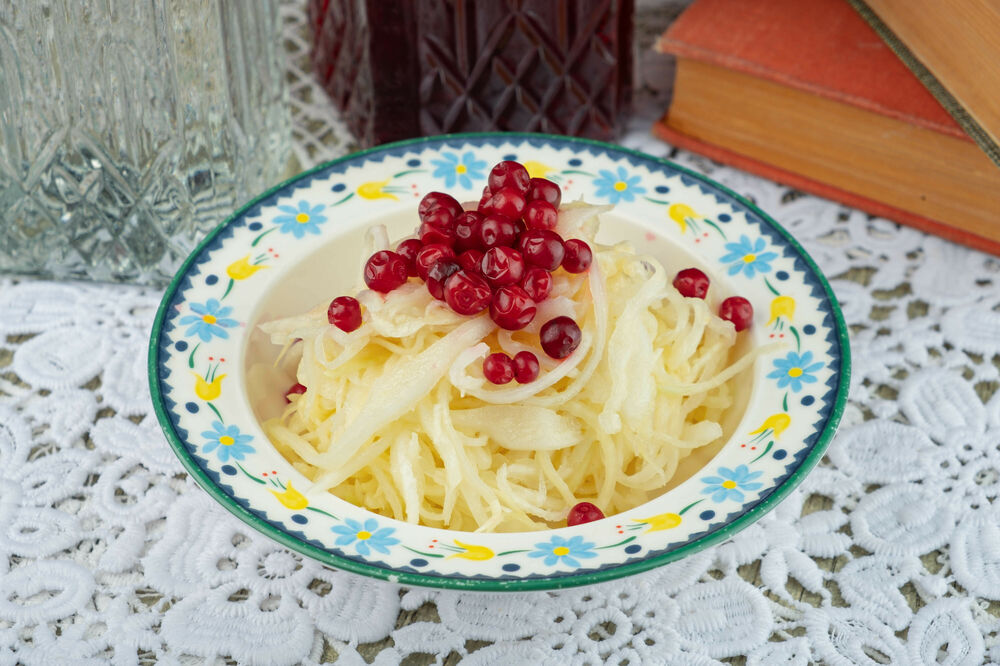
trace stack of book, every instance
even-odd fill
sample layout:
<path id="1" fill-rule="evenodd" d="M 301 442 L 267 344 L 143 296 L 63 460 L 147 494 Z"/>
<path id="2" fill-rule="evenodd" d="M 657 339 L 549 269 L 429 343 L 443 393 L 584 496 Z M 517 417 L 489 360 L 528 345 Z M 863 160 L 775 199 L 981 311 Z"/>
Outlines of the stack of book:
<path id="1" fill-rule="evenodd" d="M 656 134 L 673 144 L 803 190 L 1000 255 L 1000 166 L 996 140 L 1000 130 L 1000 6 L 995 0 L 964 0 L 959 4 L 929 0 L 870 0 L 867 6 L 845 0 L 696 0 L 661 37 L 658 48 L 677 57 L 673 97 L 666 116 L 653 127 Z"/>

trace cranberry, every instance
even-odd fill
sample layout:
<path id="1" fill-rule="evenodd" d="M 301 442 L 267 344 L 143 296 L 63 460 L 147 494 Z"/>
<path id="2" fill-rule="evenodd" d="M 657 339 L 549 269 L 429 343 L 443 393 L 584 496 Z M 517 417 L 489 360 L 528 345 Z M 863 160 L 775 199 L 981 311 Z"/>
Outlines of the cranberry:
<path id="1" fill-rule="evenodd" d="M 297 395 L 305 393 L 307 391 L 307 387 L 300 383 L 294 383 L 285 393 L 285 399 L 286 403 L 291 403 L 290 396 L 293 395 Z"/>
<path id="2" fill-rule="evenodd" d="M 508 330 L 518 330 L 523 328 L 532 321 L 536 313 L 536 304 L 522 287 L 514 285 L 508 285 L 499 288 L 493 295 L 490 305 L 490 318 L 501 327 Z"/>
<path id="3" fill-rule="evenodd" d="M 455 240 L 454 245 L 457 250 L 478 249 L 481 243 L 480 234 L 480 230 L 483 218 L 482 214 L 472 211 L 464 212 L 455 222 L 454 229 Z"/>
<path id="4" fill-rule="evenodd" d="M 673 280 L 673 285 L 683 297 L 705 298 L 710 284 L 709 279 L 702 271 L 696 268 L 687 268 L 679 272 Z"/>
<path id="5" fill-rule="evenodd" d="M 578 239 L 571 239 L 564 242 L 565 255 L 563 256 L 562 266 L 565 270 L 571 273 L 581 273 L 587 271 L 592 262 L 593 256 L 591 249 L 587 243 Z"/>
<path id="6" fill-rule="evenodd" d="M 498 214 L 491 214 L 484 219 L 480 228 L 480 245 L 483 250 L 498 246 L 513 246 L 517 236 L 518 229 L 514 222 L 511 218 Z"/>
<path id="7" fill-rule="evenodd" d="M 521 255 L 518 251 L 508 247 L 498 246 L 487 251 L 481 260 L 480 269 L 493 288 L 518 283 L 524 274 L 525 264 Z"/>
<path id="8" fill-rule="evenodd" d="M 422 224 L 429 225 L 444 230 L 450 230 L 454 229 L 456 220 L 465 212 L 463 211 L 456 215 L 453 209 L 443 207 L 437 207 L 420 216 Z"/>
<path id="9" fill-rule="evenodd" d="M 421 223 L 418 233 L 421 242 L 425 245 L 429 245 L 440 244 L 450 246 L 454 244 L 455 240 L 455 235 L 453 230 L 434 226 L 427 223 Z"/>
<path id="10" fill-rule="evenodd" d="M 481 262 L 484 256 L 483 252 L 477 249 L 469 249 L 458 255 L 457 260 L 462 269 L 476 273 L 480 272 Z"/>
<path id="11" fill-rule="evenodd" d="M 554 229 L 558 220 L 558 213 L 555 207 L 551 203 L 541 200 L 530 201 L 525 208 L 523 218 L 528 228 L 535 229 Z"/>
<path id="12" fill-rule="evenodd" d="M 553 205 L 557 210 L 561 201 L 561 189 L 557 184 L 547 179 L 535 177 L 530 180 L 527 196 L 529 201 L 545 201 Z"/>
<path id="13" fill-rule="evenodd" d="M 355 330 L 361 326 L 362 322 L 362 317 L 360 308 L 360 304 L 355 298 L 347 296 L 341 296 L 332 300 L 328 308 L 328 322 L 346 332 L 350 332 Z"/>
<path id="14" fill-rule="evenodd" d="M 462 268 L 458 262 L 450 259 L 444 259 L 431 266 L 427 273 L 426 284 L 428 290 L 435 299 L 440 300 L 444 300 L 444 283 L 446 279 Z"/>
<path id="15" fill-rule="evenodd" d="M 565 251 L 562 239 L 557 233 L 547 229 L 530 229 L 521 235 L 518 241 L 518 246 L 526 262 L 549 271 L 555 271 L 564 260 Z"/>
<path id="16" fill-rule="evenodd" d="M 522 192 L 512 187 L 505 187 L 498 190 L 493 190 L 493 195 L 486 203 L 482 210 L 487 214 L 496 213 L 507 216 L 512 219 L 519 219 L 524 212 L 527 202 Z"/>
<path id="17" fill-rule="evenodd" d="M 567 357 L 579 346 L 581 339 L 581 331 L 577 323 L 568 316 L 559 316 L 545 323 L 540 329 L 540 343 L 546 354 L 555 359 L 563 359 Z"/>
<path id="18" fill-rule="evenodd" d="M 503 353 L 499 352 L 488 355 L 483 363 L 483 373 L 485 378 L 492 383 L 501 385 L 506 384 L 513 380 L 515 376 L 515 370 L 514 365 L 510 357 Z"/>
<path id="19" fill-rule="evenodd" d="M 552 277 L 550 273 L 543 268 L 535 267 L 529 267 L 525 272 L 520 284 L 532 299 L 537 303 L 541 302 L 547 298 L 552 288 Z"/>
<path id="20" fill-rule="evenodd" d="M 433 210 L 437 208 L 444 208 L 452 211 L 452 217 L 456 217 L 463 212 L 462 206 L 455 198 L 448 194 L 439 192 L 431 192 L 423 197 L 418 207 L 418 214 L 422 222 L 426 221 L 425 216 Z"/>
<path id="21" fill-rule="evenodd" d="M 418 239 L 409 239 L 401 242 L 396 250 L 397 254 L 401 255 L 407 263 L 407 271 L 409 277 L 416 277 L 417 275 L 415 260 L 416 255 L 423 246 L 423 243 Z"/>
<path id="22" fill-rule="evenodd" d="M 485 209 L 488 201 L 492 198 L 492 192 L 488 186 L 484 187 L 482 195 L 477 207 L 477 210 L 482 213 Z"/>
<path id="23" fill-rule="evenodd" d="M 397 288 L 406 282 L 408 277 L 406 260 L 397 253 L 387 250 L 383 250 L 375 253 L 367 260 L 364 271 L 364 281 L 369 288 L 382 293 L 387 293 Z"/>
<path id="24" fill-rule="evenodd" d="M 488 283 L 481 275 L 465 270 L 460 270 L 448 277 L 445 282 L 444 295 L 446 303 L 458 314 L 471 315 L 481 312 L 490 305 L 492 293 Z"/>
<path id="25" fill-rule="evenodd" d="M 738 296 L 734 296 L 723 300 L 719 307 L 719 317 L 733 323 L 737 332 L 742 331 L 750 327 L 753 317 L 753 308 L 750 302 L 745 298 Z"/>
<path id="26" fill-rule="evenodd" d="M 523 194 L 528 192 L 531 179 L 527 171 L 523 165 L 515 161 L 502 161 L 495 165 L 491 171 L 488 178 L 488 187 L 495 192 L 505 187 L 511 187 Z"/>
<path id="27" fill-rule="evenodd" d="M 532 382 L 538 377 L 540 370 L 540 365 L 537 356 L 533 353 L 529 351 L 520 351 L 513 357 L 514 376 L 517 382 L 523 384 Z"/>
<path id="28" fill-rule="evenodd" d="M 605 518 L 604 513 L 596 506 L 589 502 L 580 502 L 573 506 L 570 510 L 567 517 L 567 526 L 572 526 L 596 521 Z"/>
<path id="29" fill-rule="evenodd" d="M 449 245 L 437 243 L 435 244 L 429 244 L 420 249 L 415 258 L 415 265 L 419 277 L 426 281 L 429 269 L 436 263 L 444 259 L 454 259 L 455 255 L 454 251 Z"/>

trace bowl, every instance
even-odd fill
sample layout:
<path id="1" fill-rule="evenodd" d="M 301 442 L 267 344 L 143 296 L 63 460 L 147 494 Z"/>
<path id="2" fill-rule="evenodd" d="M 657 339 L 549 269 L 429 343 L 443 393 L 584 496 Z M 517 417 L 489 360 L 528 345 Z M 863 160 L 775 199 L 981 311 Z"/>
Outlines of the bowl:
<path id="1" fill-rule="evenodd" d="M 846 327 L 831 288 L 812 260 L 787 232 L 754 205 L 710 179 L 663 160 L 600 142 L 547 135 L 486 133 L 434 137 L 390 144 L 341 158 L 300 175 L 254 199 L 208 235 L 181 267 L 167 290 L 156 317 L 149 347 L 149 378 L 156 414 L 171 446 L 189 473 L 216 501 L 263 535 L 332 567 L 410 585 L 479 590 L 549 589 L 594 583 L 632 574 L 674 561 L 727 538 L 757 520 L 785 497 L 821 458 L 836 429 L 845 404 L 850 375 Z M 386 224 L 393 239 L 413 232 L 416 204 L 427 191 L 440 190 L 477 201 L 490 166 L 503 158 L 522 161 L 533 175 L 554 179 L 563 187 L 563 199 L 615 205 L 603 218 L 599 241 L 629 240 L 672 270 L 698 265 L 712 280 L 714 293 L 745 295 L 755 306 L 755 317 L 743 344 L 766 347 L 738 383 L 739 404 L 730 413 L 723 442 L 688 463 L 660 497 L 628 511 L 580 526 L 521 533 L 471 533 L 417 526 L 376 515 L 323 492 L 308 494 L 311 483 L 270 445 L 259 421 L 280 408 L 293 376 L 268 364 L 276 352 L 256 329 L 258 322 L 303 311 L 344 292 L 358 281 L 363 233 L 371 224 Z"/>

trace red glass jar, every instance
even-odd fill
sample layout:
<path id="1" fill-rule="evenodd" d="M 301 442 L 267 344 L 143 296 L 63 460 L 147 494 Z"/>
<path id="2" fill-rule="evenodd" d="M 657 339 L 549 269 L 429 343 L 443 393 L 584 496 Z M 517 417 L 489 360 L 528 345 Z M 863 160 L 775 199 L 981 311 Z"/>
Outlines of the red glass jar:
<path id="1" fill-rule="evenodd" d="M 366 146 L 416 136 L 469 131 L 513 130 L 575 135 L 607 140 L 618 136 L 631 103 L 633 56 L 633 0 L 515 0 L 480 2 L 472 0 L 309 0 L 310 20 L 314 30 L 314 70 L 359 141 Z"/>

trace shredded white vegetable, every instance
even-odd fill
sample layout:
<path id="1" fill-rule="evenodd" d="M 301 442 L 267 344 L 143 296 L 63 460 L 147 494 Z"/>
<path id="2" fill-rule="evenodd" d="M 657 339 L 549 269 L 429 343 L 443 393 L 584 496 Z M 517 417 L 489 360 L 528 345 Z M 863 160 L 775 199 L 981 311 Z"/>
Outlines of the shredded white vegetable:
<path id="1" fill-rule="evenodd" d="M 302 340 L 297 376 L 307 392 L 294 396 L 282 415 L 265 422 L 265 430 L 280 452 L 315 483 L 311 491 L 327 490 L 349 502 L 406 522 L 463 530 L 508 531 L 540 529 L 562 522 L 573 503 L 592 500 L 609 516 L 647 501 L 669 482 L 680 460 L 693 450 L 719 441 L 724 413 L 733 405 L 731 379 L 752 362 L 753 353 L 732 360 L 737 336 L 732 324 L 718 318 L 703 299 L 683 298 L 669 282 L 667 270 L 653 258 L 638 256 L 628 244 L 606 247 L 594 244 L 598 215 L 609 208 L 574 204 L 563 207 L 557 230 L 562 236 L 583 238 L 594 248 L 595 260 L 587 274 L 553 273 L 553 290 L 528 328 L 513 332 L 497 329 L 487 315 L 458 316 L 415 279 L 385 296 L 363 289 L 356 296 L 363 305 L 363 325 L 349 334 L 327 323 L 325 307 L 260 326 L 277 346 Z M 482 377 L 482 358 L 501 349 L 509 354 L 532 349 L 540 359 L 541 375 L 532 383 L 495 386 Z M 559 315 L 571 316 L 582 327 L 581 345 L 565 360 L 548 359 L 538 345 L 540 325 Z M 373 229 L 366 238 L 370 249 L 387 247 L 385 229 Z"/>

